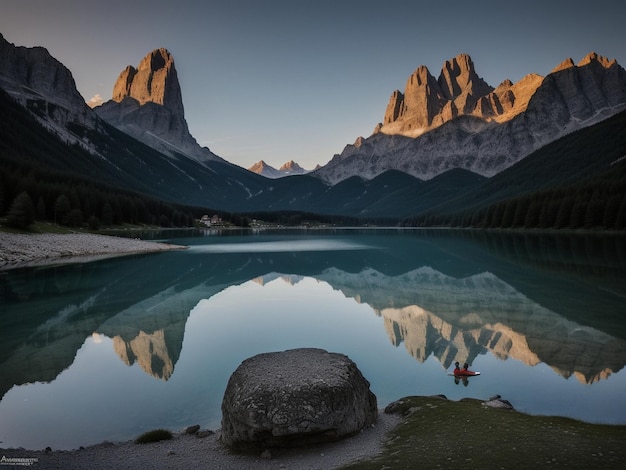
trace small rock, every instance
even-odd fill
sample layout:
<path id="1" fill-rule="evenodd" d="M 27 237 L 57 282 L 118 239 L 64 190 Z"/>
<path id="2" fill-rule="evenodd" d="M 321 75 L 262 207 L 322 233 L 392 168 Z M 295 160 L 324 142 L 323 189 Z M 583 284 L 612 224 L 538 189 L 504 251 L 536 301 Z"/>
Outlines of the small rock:
<path id="1" fill-rule="evenodd" d="M 186 434 L 194 434 L 198 432 L 200 428 L 200 426 L 198 425 L 194 425 L 192 426 L 188 426 L 188 427 L 184 429 L 183 433 Z"/>
<path id="2" fill-rule="evenodd" d="M 214 434 L 214 431 L 208 430 L 202 430 L 204 431 L 199 431 L 195 433 L 196 437 L 200 438 L 204 438 L 210 436 Z"/>
<path id="3" fill-rule="evenodd" d="M 261 457 L 261 458 L 269 460 L 273 457 L 272 456 L 271 451 L 268 449 L 266 449 L 262 452 Z"/>
<path id="4" fill-rule="evenodd" d="M 400 400 L 388 404 L 383 411 L 387 414 L 398 414 L 400 411 L 401 406 L 404 404 L 404 401 Z"/>
<path id="5" fill-rule="evenodd" d="M 495 408 L 511 410 L 514 409 L 512 405 L 509 401 L 499 398 L 495 398 L 497 399 L 491 399 L 487 401 L 482 403 L 482 405 L 491 407 Z"/>
<path id="6" fill-rule="evenodd" d="M 167 452 L 167 456 L 171 456 L 176 455 L 176 452 L 172 450 L 171 450 Z"/>

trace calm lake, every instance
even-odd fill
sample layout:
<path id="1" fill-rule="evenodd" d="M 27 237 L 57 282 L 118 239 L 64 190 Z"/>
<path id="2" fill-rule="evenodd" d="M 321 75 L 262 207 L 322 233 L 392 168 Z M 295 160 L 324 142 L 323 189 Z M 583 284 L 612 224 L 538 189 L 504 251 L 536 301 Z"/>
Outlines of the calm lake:
<path id="1" fill-rule="evenodd" d="M 489 233 L 477 231 L 377 230 L 281 231 L 269 232 L 190 233 L 167 241 L 190 246 L 189 250 L 109 259 L 88 263 L 0 272 L 0 447 L 71 449 L 100 442 L 132 439 L 144 431 L 162 427 L 177 431 L 194 423 L 210 429 L 220 428 L 222 396 L 229 376 L 243 360 L 258 353 L 314 346 L 350 356 L 370 382 L 380 408 L 402 396 L 443 394 L 454 401 L 466 397 L 485 399 L 498 393 L 519 411 L 534 414 L 566 416 L 591 422 L 626 424 L 626 238 L 622 236 Z M 449 375 L 456 360 L 483 374 L 462 382 Z"/>

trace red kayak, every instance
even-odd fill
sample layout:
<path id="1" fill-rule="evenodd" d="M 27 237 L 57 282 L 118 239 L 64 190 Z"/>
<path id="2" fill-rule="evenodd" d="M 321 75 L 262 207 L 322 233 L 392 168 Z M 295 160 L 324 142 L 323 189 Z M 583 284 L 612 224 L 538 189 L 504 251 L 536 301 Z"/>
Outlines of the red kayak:
<path id="1" fill-rule="evenodd" d="M 455 369 L 453 372 L 454 376 L 475 376 L 480 375 L 480 372 L 473 371 L 465 369 Z"/>

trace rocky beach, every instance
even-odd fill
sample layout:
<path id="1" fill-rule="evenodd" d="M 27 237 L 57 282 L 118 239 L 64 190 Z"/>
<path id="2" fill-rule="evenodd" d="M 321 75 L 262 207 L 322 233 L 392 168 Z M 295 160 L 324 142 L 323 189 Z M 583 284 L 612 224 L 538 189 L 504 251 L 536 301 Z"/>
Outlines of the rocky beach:
<path id="1" fill-rule="evenodd" d="M 11 464 L 44 469 L 87 469 L 133 469 L 137 468 L 152 469 L 184 469 L 191 468 L 268 470 L 273 469 L 308 470 L 337 468 L 356 461 L 373 457 L 380 453 L 387 433 L 400 422 L 399 416 L 379 412 L 379 418 L 375 424 L 352 437 L 340 441 L 307 447 L 290 449 L 276 449 L 262 453 L 248 454 L 234 454 L 220 444 L 220 433 L 203 431 L 196 434 L 175 433 L 173 439 L 147 444 L 137 444 L 132 441 L 117 443 L 107 442 L 81 449 L 69 451 L 10 449 L 0 449 L 0 456 L 11 469 Z"/>
<path id="2" fill-rule="evenodd" d="M 83 233 L 61 234 L 17 234 L 0 232 L 0 270 L 4 270 L 34 265 L 63 264 L 74 262 L 84 262 L 107 257 L 181 249 L 186 247 L 177 245 L 147 241 L 138 239 Z"/>

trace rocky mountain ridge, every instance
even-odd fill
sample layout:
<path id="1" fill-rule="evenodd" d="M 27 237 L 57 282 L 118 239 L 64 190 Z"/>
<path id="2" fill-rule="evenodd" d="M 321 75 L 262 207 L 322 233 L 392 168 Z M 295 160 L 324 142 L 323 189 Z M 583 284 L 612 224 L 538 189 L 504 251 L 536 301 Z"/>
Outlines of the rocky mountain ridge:
<path id="1" fill-rule="evenodd" d="M 434 78 L 425 66 L 421 66 L 408 78 L 404 93 L 394 90 L 386 109 L 383 121 L 376 126 L 372 135 L 367 138 L 360 137 L 314 174 L 332 185 L 355 174 L 368 179 L 391 169 L 401 170 L 422 179 L 429 179 L 452 168 L 463 168 L 489 177 L 507 168 L 535 150 L 561 136 L 604 119 L 626 108 L 626 71 L 615 61 L 591 52 L 576 65 L 571 58 L 562 62 L 546 77 L 530 74 L 516 83 L 506 80 L 494 89 L 479 77 L 469 56 L 462 54 L 446 62 L 438 79 Z"/>
<path id="2" fill-rule="evenodd" d="M 45 48 L 16 46 L 8 42 L 0 33 L 0 85 L 12 98 L 30 111 L 45 128 L 54 133 L 66 143 L 77 144 L 93 151 L 93 146 L 67 129 L 67 123 L 76 123 L 88 129 L 95 129 L 99 127 L 97 118 L 78 91 L 72 74 L 64 65 L 50 55 Z"/>

